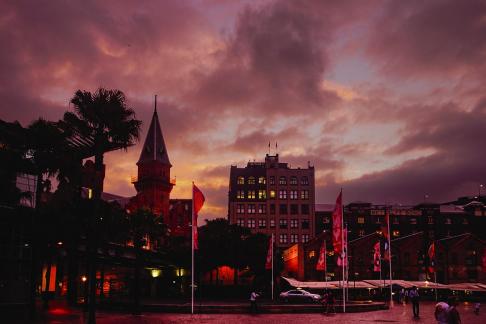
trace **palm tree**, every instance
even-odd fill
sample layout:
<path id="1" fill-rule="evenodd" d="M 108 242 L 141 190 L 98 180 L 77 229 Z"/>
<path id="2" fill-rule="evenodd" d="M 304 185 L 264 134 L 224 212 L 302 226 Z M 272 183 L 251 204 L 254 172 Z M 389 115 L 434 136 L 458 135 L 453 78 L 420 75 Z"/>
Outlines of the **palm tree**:
<path id="1" fill-rule="evenodd" d="M 134 299 L 133 310 L 133 314 L 140 314 L 140 275 L 143 264 L 144 247 L 147 249 L 154 249 L 148 244 L 154 245 L 155 242 L 164 238 L 168 233 L 168 228 L 163 222 L 163 217 L 154 215 L 149 209 L 137 209 L 134 213 L 127 215 L 128 225 L 128 237 L 132 240 L 135 251 L 135 263 L 134 274 L 133 295 Z"/>
<path id="2" fill-rule="evenodd" d="M 123 92 L 119 90 L 109 90 L 101 88 L 93 92 L 77 90 L 71 101 L 74 107 L 74 112 L 66 112 L 63 117 L 67 127 L 76 133 L 84 144 L 88 146 L 95 159 L 95 168 L 98 178 L 93 188 L 93 197 L 95 205 L 93 214 L 90 218 L 89 255 L 89 323 L 95 323 L 96 273 L 96 263 L 97 211 L 102 192 L 104 173 L 103 159 L 106 152 L 117 149 L 125 149 L 134 144 L 139 138 L 141 124 L 140 120 L 135 119 L 135 114 L 133 109 L 127 106 L 126 98 Z"/>

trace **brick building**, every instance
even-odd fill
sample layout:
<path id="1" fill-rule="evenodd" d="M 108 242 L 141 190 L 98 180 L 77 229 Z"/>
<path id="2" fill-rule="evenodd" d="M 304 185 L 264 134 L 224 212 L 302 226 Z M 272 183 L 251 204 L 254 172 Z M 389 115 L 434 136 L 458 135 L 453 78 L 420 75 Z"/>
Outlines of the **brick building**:
<path id="1" fill-rule="evenodd" d="M 276 247 L 287 247 L 296 243 L 305 243 L 315 236 L 315 202 L 314 167 L 308 164 L 307 168 L 292 168 L 286 163 L 279 162 L 278 154 L 272 156 L 267 154 L 264 162 L 248 162 L 247 166 L 242 168 L 231 166 L 228 200 L 228 219 L 230 223 L 248 227 L 254 232 L 264 233 L 268 235 L 275 234 Z"/>

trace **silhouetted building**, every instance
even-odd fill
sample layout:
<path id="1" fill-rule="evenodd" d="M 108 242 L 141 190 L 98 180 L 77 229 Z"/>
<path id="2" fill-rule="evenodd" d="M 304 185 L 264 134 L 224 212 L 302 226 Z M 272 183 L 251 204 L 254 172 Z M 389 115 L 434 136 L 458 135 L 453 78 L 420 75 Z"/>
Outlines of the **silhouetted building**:
<path id="1" fill-rule="evenodd" d="M 306 242 L 315 236 L 315 225 L 314 194 L 315 190 L 314 179 L 314 167 L 309 164 L 307 168 L 292 168 L 286 163 L 279 162 L 279 155 L 272 156 L 267 154 L 264 162 L 248 162 L 247 167 L 241 168 L 231 165 L 228 204 L 228 218 L 230 223 L 248 227 L 254 232 L 264 233 L 268 235 L 275 234 L 275 242 L 278 247 L 287 247 L 296 243 Z"/>

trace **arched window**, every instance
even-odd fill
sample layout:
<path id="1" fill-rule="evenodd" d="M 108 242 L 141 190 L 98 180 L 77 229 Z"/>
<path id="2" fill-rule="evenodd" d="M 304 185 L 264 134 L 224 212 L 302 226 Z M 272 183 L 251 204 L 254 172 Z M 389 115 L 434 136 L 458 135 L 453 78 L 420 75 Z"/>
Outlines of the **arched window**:
<path id="1" fill-rule="evenodd" d="M 256 180 L 255 181 L 255 177 L 251 176 L 249 177 L 248 178 L 248 184 L 255 184 Z"/>
<path id="2" fill-rule="evenodd" d="M 245 182 L 245 180 L 243 176 L 238 176 L 237 179 L 237 184 L 244 184 Z"/>

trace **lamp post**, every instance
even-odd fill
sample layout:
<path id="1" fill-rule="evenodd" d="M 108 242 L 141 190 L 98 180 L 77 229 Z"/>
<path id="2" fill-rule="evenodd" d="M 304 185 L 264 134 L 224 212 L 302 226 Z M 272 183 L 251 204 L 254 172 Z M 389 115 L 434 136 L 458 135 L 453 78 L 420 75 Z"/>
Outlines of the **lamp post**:
<path id="1" fill-rule="evenodd" d="M 478 189 L 478 200 L 481 201 L 481 190 L 484 186 L 483 184 L 479 184 Z"/>

